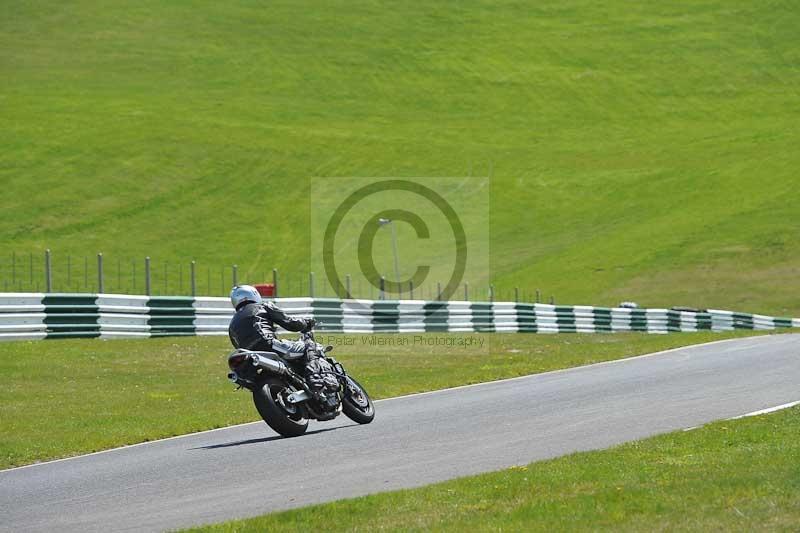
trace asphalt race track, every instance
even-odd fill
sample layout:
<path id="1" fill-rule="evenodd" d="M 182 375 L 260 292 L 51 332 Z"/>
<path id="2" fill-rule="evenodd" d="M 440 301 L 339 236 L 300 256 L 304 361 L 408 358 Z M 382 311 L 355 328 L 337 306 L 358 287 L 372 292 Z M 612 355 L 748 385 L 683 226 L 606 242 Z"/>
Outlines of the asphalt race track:
<path id="1" fill-rule="evenodd" d="M 359 426 L 343 417 L 329 423 L 311 423 L 308 435 L 293 439 L 278 438 L 263 422 L 244 425 L 0 472 L 0 531 L 80 531 L 163 530 L 226 520 L 375 492 L 415 486 L 553 457 L 579 450 L 595 449 L 800 400 L 800 334 L 793 334 L 725 341 L 620 361 L 377 402 L 377 417 L 371 425 Z"/>

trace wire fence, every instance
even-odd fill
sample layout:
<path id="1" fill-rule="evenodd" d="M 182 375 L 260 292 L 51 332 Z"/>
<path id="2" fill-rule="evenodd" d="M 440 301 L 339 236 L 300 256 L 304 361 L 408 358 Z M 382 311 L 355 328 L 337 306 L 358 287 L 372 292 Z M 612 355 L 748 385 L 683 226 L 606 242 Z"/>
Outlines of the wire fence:
<path id="1" fill-rule="evenodd" d="M 237 265 L 206 264 L 191 260 L 179 262 L 161 261 L 151 257 L 137 258 L 96 255 L 58 255 L 48 251 L 20 253 L 14 251 L 0 255 L 0 291 L 5 292 L 109 293 L 163 296 L 228 296 L 232 286 L 243 283 L 252 284 L 273 284 L 275 295 L 281 297 L 338 297 L 333 288 L 312 272 L 283 271 L 276 268 L 243 274 Z M 344 281 L 347 292 L 354 298 L 378 300 L 385 299 L 408 299 L 431 300 L 444 299 L 442 282 L 430 282 L 417 287 L 407 283 L 399 293 L 390 293 L 381 289 L 384 283 L 372 284 L 362 277 L 347 274 Z M 450 300 L 543 302 L 540 290 L 521 287 L 503 287 L 465 282 L 457 286 Z M 549 303 L 555 303 L 554 296 L 549 296 Z"/>

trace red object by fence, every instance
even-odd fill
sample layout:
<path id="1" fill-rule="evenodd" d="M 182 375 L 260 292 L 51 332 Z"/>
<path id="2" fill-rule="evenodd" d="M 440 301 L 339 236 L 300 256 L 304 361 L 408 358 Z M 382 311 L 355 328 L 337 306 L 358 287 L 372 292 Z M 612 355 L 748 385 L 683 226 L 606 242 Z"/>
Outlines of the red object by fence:
<path id="1" fill-rule="evenodd" d="M 259 293 L 263 297 L 274 297 L 275 291 L 275 287 L 273 283 L 266 283 L 264 284 L 258 284 L 254 286 Z"/>

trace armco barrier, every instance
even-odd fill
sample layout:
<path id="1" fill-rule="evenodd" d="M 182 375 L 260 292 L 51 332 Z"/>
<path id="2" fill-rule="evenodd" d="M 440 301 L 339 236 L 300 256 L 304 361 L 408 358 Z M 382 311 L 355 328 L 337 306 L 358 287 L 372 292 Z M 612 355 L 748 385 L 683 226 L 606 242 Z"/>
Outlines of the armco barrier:
<path id="1" fill-rule="evenodd" d="M 718 310 L 695 312 L 655 309 L 610 308 L 503 302 L 490 302 L 395 300 L 380 301 L 319 298 L 279 298 L 275 302 L 289 314 L 313 316 L 320 324 L 320 331 L 356 333 L 383 332 L 529 332 L 533 333 L 641 331 L 656 333 L 698 331 L 702 330 L 723 331 L 737 329 L 768 329 L 800 327 L 800 319 L 782 318 Z M 228 298 L 212 297 L 152 297 L 133 295 L 100 294 L 0 293 L 0 340 L 89 337 L 111 338 L 189 335 L 225 335 L 232 312 Z"/>

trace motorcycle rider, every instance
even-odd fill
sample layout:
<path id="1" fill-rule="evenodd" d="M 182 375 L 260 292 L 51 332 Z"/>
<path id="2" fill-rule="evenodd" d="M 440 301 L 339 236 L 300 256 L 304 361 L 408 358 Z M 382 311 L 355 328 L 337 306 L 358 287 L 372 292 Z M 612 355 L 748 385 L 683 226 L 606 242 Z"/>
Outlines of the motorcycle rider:
<path id="1" fill-rule="evenodd" d="M 256 288 L 249 285 L 238 285 L 233 288 L 230 294 L 231 302 L 236 311 L 229 325 L 229 338 L 235 348 L 242 348 L 255 351 L 273 351 L 288 360 L 299 359 L 305 355 L 306 346 L 303 341 L 285 341 L 276 337 L 276 324 L 291 332 L 306 332 L 311 330 L 317 322 L 312 318 L 291 317 L 273 303 L 268 301 L 264 302 Z"/>

